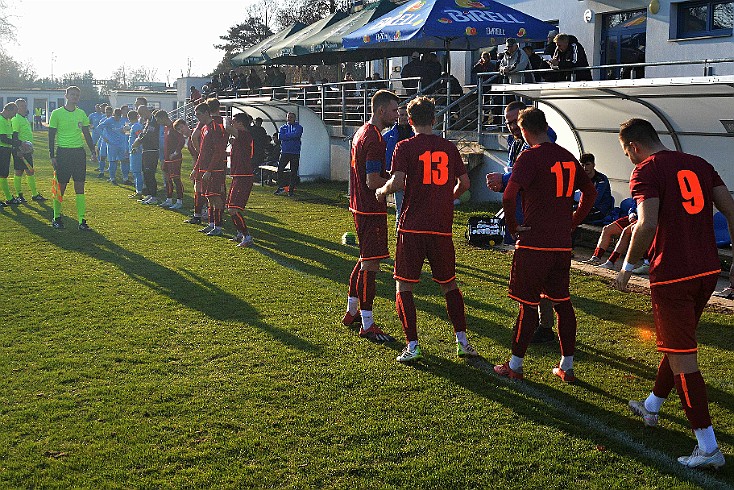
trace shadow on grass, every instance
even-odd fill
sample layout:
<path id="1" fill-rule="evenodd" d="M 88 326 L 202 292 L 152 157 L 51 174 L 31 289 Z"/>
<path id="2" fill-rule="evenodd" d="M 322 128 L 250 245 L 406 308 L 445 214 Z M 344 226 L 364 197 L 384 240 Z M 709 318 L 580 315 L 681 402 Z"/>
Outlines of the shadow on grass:
<path id="1" fill-rule="evenodd" d="M 603 445 L 597 445 L 597 450 L 604 451 L 612 450 L 621 455 L 634 458 L 641 464 L 653 469 L 705 487 L 726 485 L 734 482 L 734 477 L 730 472 L 720 473 L 712 479 L 707 473 L 685 469 L 675 461 L 675 457 L 688 451 L 690 447 L 681 447 L 681 433 L 661 427 L 653 429 L 645 428 L 642 423 L 634 417 L 621 417 L 618 413 L 584 400 L 580 390 L 586 391 L 590 390 L 606 395 L 604 391 L 596 388 L 582 380 L 573 385 L 565 385 L 559 381 L 557 388 L 528 380 L 517 382 L 499 377 L 493 373 L 493 365 L 482 358 L 468 359 L 465 364 L 425 353 L 424 361 L 406 364 L 406 368 L 412 368 L 447 380 L 481 397 L 508 408 L 515 412 L 520 420 L 525 419 L 539 426 L 546 426 L 594 444 L 596 440 L 603 441 Z M 612 402 L 626 404 L 626 400 L 612 396 Z M 467 370 L 467 365 L 474 369 Z M 676 454 L 668 454 L 672 450 Z"/>
<path id="2" fill-rule="evenodd" d="M 133 280 L 187 307 L 200 312 L 212 319 L 223 321 L 240 321 L 267 333 L 277 340 L 297 349 L 313 352 L 318 351 L 319 347 L 285 330 L 261 321 L 258 310 L 240 298 L 224 290 L 193 272 L 184 270 L 178 272 L 155 262 L 142 255 L 129 251 L 95 232 L 82 232 L 75 229 L 59 230 L 52 229 L 47 222 L 37 219 L 29 214 L 17 212 L 9 215 L 16 222 L 61 249 L 86 255 L 96 260 L 106 262 L 115 266 Z M 67 224 L 73 220 L 66 219 Z"/>

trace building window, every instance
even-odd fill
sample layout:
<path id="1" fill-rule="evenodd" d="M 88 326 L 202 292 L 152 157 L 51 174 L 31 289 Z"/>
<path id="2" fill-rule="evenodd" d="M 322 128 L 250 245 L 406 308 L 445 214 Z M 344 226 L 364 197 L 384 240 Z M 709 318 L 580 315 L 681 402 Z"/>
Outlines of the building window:
<path id="1" fill-rule="evenodd" d="M 710 1 L 683 2 L 677 5 L 678 27 L 677 38 L 687 38 L 713 36 L 721 36 L 732 35 L 732 30 L 734 26 L 734 2 Z"/>

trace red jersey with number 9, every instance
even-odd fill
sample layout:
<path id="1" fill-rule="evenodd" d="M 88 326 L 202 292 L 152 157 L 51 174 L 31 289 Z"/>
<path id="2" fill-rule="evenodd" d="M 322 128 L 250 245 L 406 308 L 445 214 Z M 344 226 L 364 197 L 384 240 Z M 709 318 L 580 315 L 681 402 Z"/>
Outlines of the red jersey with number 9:
<path id="1" fill-rule="evenodd" d="M 660 200 L 657 229 L 651 248 L 650 285 L 686 280 L 721 272 L 715 240 L 713 222 L 713 188 L 725 185 L 716 170 L 702 158 L 680 152 L 666 150 L 654 154 L 636 166 L 630 179 L 630 190 L 638 205 L 647 199 L 656 198 Z"/>
<path id="2" fill-rule="evenodd" d="M 458 149 L 453 143 L 437 135 L 420 134 L 397 143 L 392 160 L 392 170 L 406 173 L 405 192 L 401 214 L 398 222 L 400 231 L 435 234 L 451 236 L 452 232 L 454 205 L 454 189 L 458 177 L 467 173 Z"/>
<path id="3" fill-rule="evenodd" d="M 554 143 L 546 142 L 523 151 L 518 157 L 513 167 L 510 182 L 515 182 L 521 189 L 522 207 L 524 218 L 522 225 L 531 228 L 518 234 L 517 247 L 522 247 L 554 251 L 571 251 L 572 220 L 575 190 L 594 186 L 574 156 L 564 148 Z"/>

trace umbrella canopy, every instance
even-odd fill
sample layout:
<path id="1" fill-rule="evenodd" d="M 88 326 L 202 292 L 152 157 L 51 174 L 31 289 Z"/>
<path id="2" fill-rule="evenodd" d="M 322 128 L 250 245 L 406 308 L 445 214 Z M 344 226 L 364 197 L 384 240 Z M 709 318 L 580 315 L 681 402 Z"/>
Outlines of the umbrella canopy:
<path id="1" fill-rule="evenodd" d="M 548 33 L 554 26 L 492 0 L 414 0 L 345 36 L 343 40 L 344 47 L 348 49 L 359 49 L 379 47 L 410 47 L 416 49 L 471 50 L 501 43 L 508 38 L 515 38 L 521 41 L 538 40 L 545 40 Z"/>
<path id="2" fill-rule="evenodd" d="M 363 51 L 348 50 L 344 48 L 342 40 L 345 35 L 386 14 L 398 7 L 390 0 L 382 0 L 378 2 L 370 4 L 363 9 L 302 40 L 294 46 L 293 52 L 300 64 L 315 64 L 323 62 L 327 64 L 348 61 L 361 61 L 367 59 L 379 58 L 385 56 L 385 49 L 376 49 L 371 53 Z M 390 55 L 410 54 L 410 50 L 408 49 L 403 52 Z"/>
<path id="3" fill-rule="evenodd" d="M 263 55 L 268 63 L 280 63 L 273 60 L 278 58 L 295 56 L 294 47 L 302 42 L 302 40 L 309 38 L 348 16 L 346 12 L 337 12 L 308 26 L 272 45 L 267 49 L 263 51 Z"/>
<path id="4" fill-rule="evenodd" d="M 263 56 L 263 51 L 280 42 L 286 38 L 296 33 L 306 27 L 304 23 L 297 22 L 276 33 L 234 57 L 231 61 L 233 66 L 243 66 L 256 65 L 265 63 L 265 59 Z"/>

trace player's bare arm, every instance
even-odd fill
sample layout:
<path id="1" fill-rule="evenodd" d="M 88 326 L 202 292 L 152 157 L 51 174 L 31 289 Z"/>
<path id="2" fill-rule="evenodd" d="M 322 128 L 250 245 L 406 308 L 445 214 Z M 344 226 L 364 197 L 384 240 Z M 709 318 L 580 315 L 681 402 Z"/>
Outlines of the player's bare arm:
<path id="1" fill-rule="evenodd" d="M 726 186 L 718 186 L 713 189 L 713 200 L 716 207 L 726 218 L 730 231 L 734 225 L 734 199 Z M 729 278 L 731 283 L 734 283 L 734 264 L 733 262 L 729 272 Z"/>
<path id="2" fill-rule="evenodd" d="M 82 132 L 88 147 L 90 150 L 90 154 L 93 160 L 97 158 L 96 151 L 96 146 L 93 140 L 88 126 L 82 126 Z"/>
<path id="3" fill-rule="evenodd" d="M 405 172 L 398 171 L 394 171 L 391 177 L 382 187 L 378 188 L 375 192 L 376 198 L 381 202 L 385 201 L 387 195 L 392 194 L 398 191 L 404 190 L 405 186 Z"/>
<path id="4" fill-rule="evenodd" d="M 463 174 L 457 178 L 457 181 L 453 191 L 454 199 L 458 199 L 465 191 L 469 189 L 470 185 L 470 180 L 467 174 Z"/>
<path id="5" fill-rule="evenodd" d="M 376 190 L 384 185 L 387 181 L 387 179 L 383 177 L 378 173 L 368 173 L 366 176 L 366 183 L 368 188 L 372 190 Z"/>
<path id="6" fill-rule="evenodd" d="M 632 234 L 632 236 L 625 260 L 625 264 L 618 274 L 614 284 L 616 289 L 621 291 L 625 291 L 631 274 L 631 270 L 626 270 L 628 264 L 635 264 L 642 259 L 644 254 L 649 248 L 655 236 L 658 220 L 660 202 L 659 198 L 648 198 L 637 206 L 638 220 Z"/>

